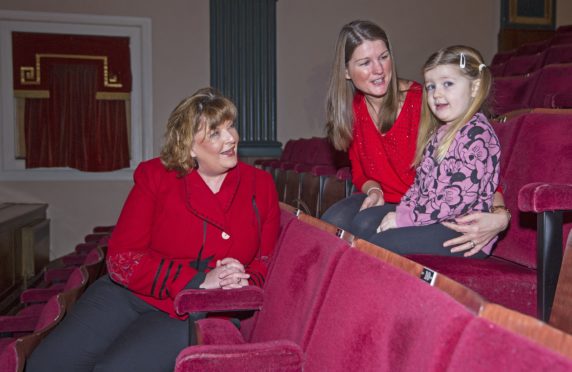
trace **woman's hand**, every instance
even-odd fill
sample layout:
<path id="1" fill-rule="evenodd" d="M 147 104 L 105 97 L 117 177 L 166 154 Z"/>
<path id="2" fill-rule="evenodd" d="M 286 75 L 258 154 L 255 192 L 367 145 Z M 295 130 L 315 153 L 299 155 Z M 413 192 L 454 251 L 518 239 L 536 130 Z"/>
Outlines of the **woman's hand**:
<path id="1" fill-rule="evenodd" d="M 381 222 L 379 228 L 378 227 L 378 232 L 382 232 L 387 230 L 392 229 L 397 227 L 396 222 L 396 213 L 394 212 L 390 212 L 385 215 L 385 216 Z"/>
<path id="2" fill-rule="evenodd" d="M 362 203 L 360 210 L 361 211 L 368 208 L 376 206 L 382 206 L 385 204 L 384 195 L 382 190 L 376 182 L 372 181 L 367 181 L 364 185 L 362 189 L 366 196 L 366 197 Z"/>
<path id="3" fill-rule="evenodd" d="M 248 285 L 249 274 L 245 273 L 245 268 L 239 261 L 233 258 L 228 257 L 216 262 L 216 267 L 212 270 L 208 272 L 204 281 L 199 288 L 210 289 L 220 288 L 227 289 L 240 288 Z"/>
<path id="4" fill-rule="evenodd" d="M 445 247 L 453 247 L 450 251 L 454 253 L 466 251 L 464 254 L 465 257 L 471 256 L 477 253 L 501 232 L 506 229 L 510 220 L 510 214 L 505 210 L 499 210 L 494 213 L 475 212 L 455 219 L 456 223 L 442 222 L 442 224 L 448 228 L 463 234 L 462 236 L 447 241 L 442 245 Z"/>

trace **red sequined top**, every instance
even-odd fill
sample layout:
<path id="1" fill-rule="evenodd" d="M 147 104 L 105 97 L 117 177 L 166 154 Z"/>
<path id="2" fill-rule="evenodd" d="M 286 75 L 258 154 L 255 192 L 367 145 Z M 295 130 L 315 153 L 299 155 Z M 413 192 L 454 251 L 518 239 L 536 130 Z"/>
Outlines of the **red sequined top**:
<path id="1" fill-rule="evenodd" d="M 360 93 L 355 94 L 353 105 L 354 114 L 353 139 L 349 149 L 349 154 L 351 162 L 353 183 L 359 191 L 367 180 L 373 180 L 379 183 L 384 193 L 385 202 L 398 203 L 414 181 L 415 175 L 415 168 L 411 166 L 415 152 L 422 101 L 422 86 L 415 81 L 409 88 L 402 108 L 392 128 L 382 136 L 370 116 L 368 112 L 364 95 Z"/>

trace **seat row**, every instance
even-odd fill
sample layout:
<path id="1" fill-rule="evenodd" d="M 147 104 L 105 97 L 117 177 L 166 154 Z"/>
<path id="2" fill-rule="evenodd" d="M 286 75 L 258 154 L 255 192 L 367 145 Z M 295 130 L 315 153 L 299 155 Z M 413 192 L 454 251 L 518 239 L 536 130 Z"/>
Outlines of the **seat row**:
<path id="1" fill-rule="evenodd" d="M 572 44 L 572 25 L 565 26 L 560 26 L 552 37 L 548 39 L 524 44 L 517 48 L 512 50 L 499 52 L 495 54 L 491 62 L 491 67 L 494 68 L 505 63 L 515 57 L 538 54 L 538 53 L 542 53 L 547 49 L 553 46 L 561 45 Z"/>
<path id="2" fill-rule="evenodd" d="M 494 302 L 529 315 L 548 321 L 564 245 L 562 237 L 554 237 L 549 234 L 561 231 L 568 232 L 572 226 L 569 214 L 558 213 L 560 217 L 538 225 L 536 214 L 518 210 L 518 192 L 534 183 L 553 183 L 572 184 L 572 135 L 572 111 L 558 109 L 527 109 L 519 112 L 503 122 L 492 122 L 502 147 L 501 163 L 501 183 L 506 205 L 513 214 L 508 228 L 501 236 L 490 258 L 486 260 L 475 260 L 459 257 L 439 257 L 418 255 L 411 258 L 444 273 L 474 290 Z M 330 204 L 342 198 L 349 188 L 345 184 L 352 181 L 348 167 L 345 181 L 333 176 L 324 177 L 321 186 L 322 194 L 318 197 L 327 208 L 328 203 L 323 201 L 330 195 L 335 195 Z M 313 179 L 312 173 L 306 173 L 301 183 L 301 196 L 317 191 L 306 187 L 306 182 Z M 300 210 L 300 203 L 287 202 Z M 550 216 L 551 210 L 542 215 L 542 220 Z M 337 193 L 329 193 L 329 188 L 337 188 Z M 545 238 L 537 243 L 537 233 Z M 311 210 L 310 215 L 320 216 Z M 572 68 L 568 75 L 572 76 Z"/>
<path id="3" fill-rule="evenodd" d="M 318 216 L 332 203 L 345 197 L 349 192 L 351 185 L 349 174 L 349 159 L 347 153 L 335 150 L 327 138 L 312 137 L 314 138 L 290 140 L 286 143 L 280 159 L 266 160 L 256 160 L 255 165 L 273 174 L 279 196 L 279 200 L 303 209 L 311 215 Z M 338 180 L 341 187 L 331 187 L 332 180 Z"/>
<path id="4" fill-rule="evenodd" d="M 15 315 L 0 316 L 0 371 L 23 371 L 26 359 L 43 338 L 57 325 L 89 285 L 105 273 L 105 258 L 107 233 L 96 231 L 86 237 L 86 242 L 78 244 L 74 252 L 51 263 L 50 267 L 44 271 L 44 280 L 39 286 L 23 291 L 20 296 L 20 308 Z"/>
<path id="5" fill-rule="evenodd" d="M 218 290 L 210 291 L 185 290 L 177 297 L 176 305 L 178 312 L 223 311 L 227 314 L 230 309 L 255 312 L 253 316 L 245 318 L 239 330 L 228 319 L 209 317 L 196 322 L 198 345 L 185 348 L 177 358 L 175 371 L 218 370 L 344 371 L 349 370 L 377 371 L 382 370 L 465 370 L 486 371 L 491 370 L 522 371 L 531 369 L 563 371 L 572 369 L 572 336 L 537 320 L 487 301 L 473 291 L 435 271 L 366 242 L 338 232 L 336 228 L 303 213 L 297 218 L 284 207 L 281 217 L 281 231 L 264 289 L 248 287 L 229 291 Z"/>
<path id="6" fill-rule="evenodd" d="M 553 64 L 547 65 L 529 74 L 517 76 L 494 78 L 491 95 L 492 100 L 491 105 L 491 111 L 494 116 L 504 115 L 516 110 L 536 108 L 572 108 L 572 91 L 570 88 L 572 85 L 572 63 L 563 63 L 561 64 Z"/>
<path id="7" fill-rule="evenodd" d="M 561 26 L 551 38 L 545 40 L 534 42 L 524 44 L 517 48 L 509 51 L 499 52 L 493 57 L 490 67 L 494 77 L 522 75 L 532 72 L 545 65 L 551 64 L 572 62 L 572 55 L 570 50 L 572 47 L 572 31 L 569 26 Z"/>

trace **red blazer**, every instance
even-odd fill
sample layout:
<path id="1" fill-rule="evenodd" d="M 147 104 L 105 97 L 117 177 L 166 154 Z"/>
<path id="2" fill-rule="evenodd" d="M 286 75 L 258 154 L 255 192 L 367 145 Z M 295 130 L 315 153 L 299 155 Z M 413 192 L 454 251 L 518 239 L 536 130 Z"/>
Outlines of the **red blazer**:
<path id="1" fill-rule="evenodd" d="M 196 171 L 180 179 L 174 171 L 167 171 L 158 157 L 139 165 L 134 174 L 135 184 L 126 201 L 109 243 L 107 262 L 109 274 L 114 281 L 130 289 L 141 299 L 174 317 L 184 319 L 174 312 L 173 301 L 176 295 L 187 286 L 197 288 L 202 282 L 206 273 L 215 266 L 217 260 L 227 257 L 235 258 L 245 265 L 247 272 L 251 275 L 250 284 L 262 286 L 267 270 L 267 262 L 276 242 L 279 223 L 279 211 L 277 194 L 271 175 L 241 162 L 228 173 L 218 193 L 214 195 Z"/>

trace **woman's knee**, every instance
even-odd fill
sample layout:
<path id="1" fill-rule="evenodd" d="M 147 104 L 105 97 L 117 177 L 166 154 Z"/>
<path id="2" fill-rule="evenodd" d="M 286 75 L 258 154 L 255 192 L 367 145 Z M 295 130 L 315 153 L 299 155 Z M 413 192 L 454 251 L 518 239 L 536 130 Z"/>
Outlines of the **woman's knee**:
<path id="1" fill-rule="evenodd" d="M 395 204 L 384 204 L 386 205 L 375 207 L 371 207 L 359 212 L 353 219 L 350 230 L 355 235 L 363 239 L 367 239 L 374 234 L 375 234 L 383 218 L 389 212 L 395 210 Z"/>
<path id="2" fill-rule="evenodd" d="M 350 231 L 353 219 L 359 211 L 365 197 L 363 194 L 355 194 L 347 198 L 339 201 L 332 205 L 321 217 L 322 220 L 346 230 Z"/>

